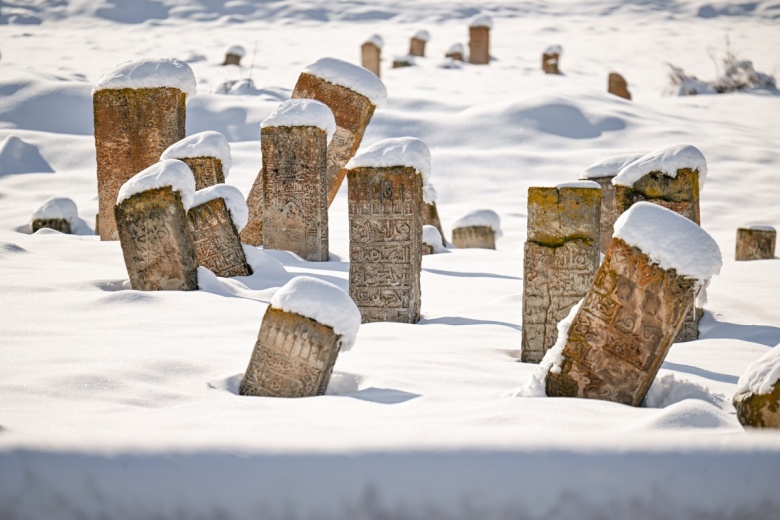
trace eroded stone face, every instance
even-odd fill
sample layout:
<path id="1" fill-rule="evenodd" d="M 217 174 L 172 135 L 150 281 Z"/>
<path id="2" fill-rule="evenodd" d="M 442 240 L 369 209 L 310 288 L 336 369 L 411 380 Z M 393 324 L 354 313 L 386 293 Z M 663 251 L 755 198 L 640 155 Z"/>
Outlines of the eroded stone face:
<path id="1" fill-rule="evenodd" d="M 301 98 L 314 99 L 326 104 L 331 110 L 334 116 L 337 128 L 328 148 L 327 155 L 327 177 L 328 195 L 327 199 L 328 207 L 332 202 L 347 172 L 342 168 L 354 155 L 360 145 L 366 128 L 375 110 L 375 105 L 367 98 L 345 87 L 339 86 L 307 73 L 301 73 L 292 94 L 293 99 Z"/>
<path id="2" fill-rule="evenodd" d="M 190 209 L 187 214 L 193 237 L 198 264 L 210 270 L 219 277 L 247 276 L 252 275 L 252 270 L 248 264 L 236 229 L 224 200 L 217 198 Z"/>
<path id="3" fill-rule="evenodd" d="M 334 332 L 332 328 L 300 315 L 269 307 L 264 316 L 256 344 L 240 387 L 241 395 L 277 397 L 304 397 L 324 395 L 337 357 L 341 347 L 342 337 Z"/>
<path id="4" fill-rule="evenodd" d="M 349 171 L 348 187 L 349 191 L 350 253 L 349 294 L 360 310 L 363 323 L 386 321 L 415 323 L 419 320 L 421 295 L 420 283 L 422 233 L 422 177 L 412 168 L 399 166 L 383 168 L 357 168 Z"/>
<path id="5" fill-rule="evenodd" d="M 472 64 L 489 64 L 490 60 L 490 53 L 489 49 L 490 45 L 489 34 L 491 30 L 487 27 L 481 26 L 479 27 L 469 27 L 469 33 L 470 37 L 469 42 L 469 62 Z"/>
<path id="6" fill-rule="evenodd" d="M 119 190 L 128 179 L 155 163 L 167 148 L 185 137 L 185 94 L 177 88 L 140 89 L 98 90 L 93 97 L 93 102 L 101 240 L 116 240 L 118 236 L 114 213 L 114 208 Z"/>
<path id="7" fill-rule="evenodd" d="M 362 66 L 372 72 L 378 77 L 380 77 L 380 69 L 381 49 L 372 42 L 364 42 L 361 47 Z"/>
<path id="8" fill-rule="evenodd" d="M 619 74 L 613 72 L 608 75 L 608 93 L 621 97 L 628 100 L 632 100 L 631 95 L 628 89 L 626 80 Z"/>
<path id="9" fill-rule="evenodd" d="M 467 227 L 456 228 L 452 229 L 453 245 L 460 249 L 471 248 L 495 249 L 495 231 L 489 226 L 465 226 Z"/>
<path id="10" fill-rule="evenodd" d="M 559 74 L 559 63 L 560 55 L 557 53 L 543 53 L 542 58 L 542 70 L 547 74 Z"/>
<path id="11" fill-rule="evenodd" d="M 180 194 L 169 187 L 164 187 L 136 194 L 115 206 L 115 220 L 131 286 L 135 290 L 153 291 L 158 290 L 197 290 L 197 261 L 193 239 L 182 204 Z"/>
<path id="12" fill-rule="evenodd" d="M 603 177 L 587 179 L 598 183 L 601 187 L 601 199 L 600 228 L 599 232 L 600 238 L 600 252 L 605 254 L 610 244 L 614 230 L 614 225 L 617 219 L 617 214 L 615 200 L 615 187 L 611 182 L 613 177 Z"/>
<path id="13" fill-rule="evenodd" d="M 738 228 L 737 232 L 736 251 L 735 259 L 738 261 L 745 261 L 766 259 L 770 259 L 774 258 L 775 247 L 776 243 L 776 231 L 772 229 L 758 229 Z"/>
<path id="14" fill-rule="evenodd" d="M 412 37 L 410 41 L 410 49 L 409 53 L 411 56 L 424 57 L 425 53 L 426 41 L 413 37 Z"/>
<path id="15" fill-rule="evenodd" d="M 435 202 L 431 203 L 423 203 L 423 225 L 430 225 L 435 227 L 439 232 L 442 238 L 442 246 L 446 247 L 443 231 L 438 213 L 437 207 Z"/>
<path id="16" fill-rule="evenodd" d="M 680 276 L 673 270 L 665 270 L 651 263 L 649 258 L 638 249 L 614 237 L 612 243 L 581 306 L 572 323 L 563 353 L 563 361 L 560 373 L 550 372 L 546 379 L 547 396 L 576 397 L 600 399 L 636 406 L 641 404 L 693 302 L 694 280 Z"/>
<path id="17" fill-rule="evenodd" d="M 774 384 L 770 393 L 766 394 L 754 394 L 750 392 L 736 394 L 733 399 L 733 403 L 736 410 L 738 419 L 743 426 L 761 428 L 780 428 L 780 380 Z"/>
<path id="18" fill-rule="evenodd" d="M 195 158 L 186 158 L 180 159 L 189 166 L 194 176 L 196 184 L 196 190 L 200 190 L 211 186 L 225 182 L 224 174 L 221 160 L 214 157 L 199 157 Z"/>
<path id="19" fill-rule="evenodd" d="M 34 219 L 31 226 L 33 234 L 40 229 L 46 228 L 55 230 L 65 234 L 71 234 L 71 227 L 69 222 L 65 219 L 59 219 L 55 218 L 53 219 Z"/>

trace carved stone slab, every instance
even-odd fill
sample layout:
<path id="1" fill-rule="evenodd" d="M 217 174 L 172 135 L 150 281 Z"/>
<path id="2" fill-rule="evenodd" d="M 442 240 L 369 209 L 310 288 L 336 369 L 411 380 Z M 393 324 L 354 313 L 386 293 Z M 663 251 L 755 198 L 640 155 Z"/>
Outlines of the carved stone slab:
<path id="1" fill-rule="evenodd" d="M 612 183 L 613 177 L 601 177 L 599 178 L 592 178 L 586 179 L 598 183 L 601 187 L 600 231 L 600 252 L 604 254 L 610 245 L 614 230 L 614 226 L 618 215 L 616 210 L 615 193 L 615 187 Z"/>
<path id="2" fill-rule="evenodd" d="M 367 41 L 362 44 L 361 49 L 362 66 L 372 72 L 378 77 L 380 77 L 380 68 L 381 48 L 374 44 L 373 42 Z"/>
<path id="3" fill-rule="evenodd" d="M 611 72 L 608 77 L 608 93 L 621 97 L 628 100 L 632 99 L 625 79 L 619 73 Z"/>
<path id="4" fill-rule="evenodd" d="M 410 46 L 409 55 L 414 56 L 420 57 L 424 57 L 425 55 L 426 40 L 420 39 L 413 36 L 410 41 Z"/>
<path id="5" fill-rule="evenodd" d="M 265 313 L 254 350 L 240 387 L 240 394 L 247 395 L 277 397 L 303 397 L 323 395 L 327 388 L 337 356 L 341 347 L 341 336 L 336 334 L 332 328 L 300 315 L 269 307 Z"/>
<path id="6" fill-rule="evenodd" d="M 736 394 L 733 399 L 733 403 L 736 410 L 739 422 L 744 426 L 763 428 L 780 428 L 780 380 L 772 386 L 772 391 L 767 394 L 755 394 L 751 392 L 747 392 Z"/>
<path id="7" fill-rule="evenodd" d="M 360 310 L 363 323 L 385 321 L 415 323 L 419 320 L 421 295 L 420 285 L 422 233 L 422 177 L 411 167 L 398 166 L 381 168 L 357 168 L 349 170 L 348 187 L 349 191 L 350 253 L 349 294 Z"/>
<path id="8" fill-rule="evenodd" d="M 589 188 L 557 188 L 531 187 L 528 196 L 528 238 L 524 250 L 524 278 L 521 361 L 538 363 L 557 340 L 557 324 L 566 317 L 573 306 L 584 297 L 592 282 L 599 265 L 600 190 Z"/>
<path id="9" fill-rule="evenodd" d="M 543 53 L 542 58 L 542 70 L 547 74 L 552 74 L 556 75 L 559 74 L 559 65 L 560 55 L 557 53 Z"/>
<path id="10" fill-rule="evenodd" d="M 309 261 L 327 261 L 329 257 L 329 245 L 326 177 L 327 133 L 320 128 L 309 126 L 277 127 L 264 127 L 261 132 L 265 208 L 263 214 L 263 244 L 266 249 L 288 250 Z"/>
<path id="11" fill-rule="evenodd" d="M 50 219 L 34 219 L 32 222 L 32 231 L 33 233 L 42 228 L 46 228 L 55 230 L 65 234 L 71 234 L 71 227 L 69 221 L 65 219 L 55 218 Z"/>
<path id="12" fill-rule="evenodd" d="M 261 169 L 254 181 L 246 200 L 248 211 L 248 222 L 240 233 L 241 242 L 255 246 L 262 246 L 264 240 L 263 227 L 264 203 L 265 205 L 263 182 L 263 173 Z"/>
<path id="13" fill-rule="evenodd" d="M 344 166 L 354 155 L 360 145 L 366 128 L 373 114 L 376 107 L 368 98 L 349 89 L 329 82 L 316 76 L 301 72 L 292 94 L 292 99 L 301 98 L 315 99 L 327 105 L 333 113 L 336 123 L 336 131 L 328 147 L 327 156 L 327 181 L 328 191 L 327 204 L 330 206 L 346 174 Z"/>
<path id="14" fill-rule="evenodd" d="M 452 229 L 453 239 L 453 245 L 460 249 L 469 248 L 496 249 L 495 244 L 495 231 L 489 226 L 467 226 Z"/>
<path id="15" fill-rule="evenodd" d="M 435 202 L 431 203 L 423 203 L 423 225 L 431 225 L 435 227 L 439 232 L 442 237 L 442 246 L 446 246 L 444 239 L 444 235 L 440 220 L 438 213 L 437 207 Z"/>
<path id="16" fill-rule="evenodd" d="M 187 215 L 193 236 L 198 264 L 210 270 L 216 275 L 221 277 L 248 276 L 252 274 L 252 270 L 248 264 L 236 229 L 224 200 L 217 198 L 189 209 Z"/>
<path id="17" fill-rule="evenodd" d="M 469 62 L 472 64 L 489 64 L 490 60 L 490 54 L 489 50 L 490 44 L 490 37 L 489 39 L 490 28 L 483 26 L 478 26 L 476 27 L 469 27 Z"/>
<path id="18" fill-rule="evenodd" d="M 195 158 L 184 158 L 180 159 L 188 165 L 193 173 L 196 184 L 196 190 L 200 190 L 214 185 L 224 183 L 225 181 L 222 163 L 221 160 L 215 157 L 199 157 Z"/>
<path id="19" fill-rule="evenodd" d="M 160 156 L 167 148 L 185 137 L 185 93 L 175 88 L 165 88 L 98 90 L 93 96 L 93 109 L 94 117 L 101 240 L 116 240 L 118 237 L 114 214 L 114 208 L 119 190 L 128 179 L 158 161 Z"/>
<path id="20" fill-rule="evenodd" d="M 680 276 L 673 270 L 665 270 L 651 262 L 643 252 L 618 238 L 614 238 L 581 307 L 574 318 L 563 353 L 563 361 L 560 373 L 549 372 L 546 379 L 547 396 L 578 397 L 601 399 L 636 406 L 641 404 L 665 357 L 686 315 L 693 305 L 693 292 L 695 280 Z"/>
<path id="21" fill-rule="evenodd" d="M 770 259 L 774 258 L 776 242 L 776 230 L 768 227 L 764 229 L 756 228 L 738 228 L 737 233 L 736 252 L 735 259 L 738 261 L 744 261 L 766 259 Z"/>
<path id="22" fill-rule="evenodd" d="M 135 290 L 151 291 L 156 290 L 198 290 L 197 269 L 198 265 L 192 236 L 179 192 L 168 187 L 164 187 L 143 192 L 132 196 L 115 206 L 115 220 L 131 286 Z"/>

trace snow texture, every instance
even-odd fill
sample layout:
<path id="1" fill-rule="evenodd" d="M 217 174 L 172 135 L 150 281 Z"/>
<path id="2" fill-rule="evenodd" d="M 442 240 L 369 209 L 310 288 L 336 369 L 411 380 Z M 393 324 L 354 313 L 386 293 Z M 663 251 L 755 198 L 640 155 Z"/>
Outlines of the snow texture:
<path id="1" fill-rule="evenodd" d="M 424 187 L 427 184 L 431 173 L 431 156 L 429 148 L 422 140 L 412 137 L 401 137 L 381 140 L 371 145 L 354 156 L 346 165 L 345 169 L 366 168 L 376 168 L 402 166 L 414 168 L 422 177 Z"/>
<path id="2" fill-rule="evenodd" d="M 196 207 L 215 199 L 220 198 L 224 200 L 233 222 L 236 228 L 239 232 L 245 227 L 248 221 L 248 208 L 243 195 L 236 187 L 221 183 L 204 188 L 195 192 L 192 207 Z"/>
<path id="3" fill-rule="evenodd" d="M 556 189 L 569 188 L 576 188 L 597 189 L 601 189 L 601 186 L 597 182 L 586 180 L 581 180 L 577 181 L 571 181 L 563 183 L 556 185 Z"/>
<path id="4" fill-rule="evenodd" d="M 486 226 L 492 228 L 495 234 L 495 238 L 500 238 L 502 234 L 500 219 L 497 213 L 492 210 L 485 209 L 481 210 L 474 210 L 460 217 L 452 224 L 452 228 L 455 229 L 474 226 Z"/>
<path id="5" fill-rule="evenodd" d="M 376 75 L 364 68 L 335 58 L 326 57 L 320 59 L 304 68 L 303 72 L 320 78 L 331 83 L 347 88 L 367 98 L 377 107 L 385 105 L 387 101 L 387 91 L 385 86 Z"/>
<path id="6" fill-rule="evenodd" d="M 698 225 L 686 218 L 670 210 L 649 202 L 638 202 L 621 215 L 615 223 L 613 237 L 619 238 L 642 251 L 655 263 L 664 269 L 675 269 L 679 275 L 695 279 L 703 283 L 720 272 L 722 261 L 720 249 L 714 239 Z"/>
<path id="7" fill-rule="evenodd" d="M 587 168 L 582 176 L 584 179 L 607 178 L 614 177 L 627 165 L 643 157 L 646 153 L 633 153 L 631 154 L 625 154 L 610 156 L 603 159 L 595 163 Z"/>
<path id="8" fill-rule="evenodd" d="M 429 32 L 426 30 L 419 30 L 414 34 L 414 38 L 424 41 L 429 41 L 431 37 Z"/>
<path id="9" fill-rule="evenodd" d="M 232 165 L 232 157 L 229 143 L 223 134 L 215 131 L 204 131 L 188 136 L 167 148 L 161 155 L 161 160 L 170 159 L 183 159 L 188 158 L 211 157 L 217 158 L 221 161 L 224 177 L 228 178 L 228 173 Z"/>
<path id="10" fill-rule="evenodd" d="M 230 47 L 227 49 L 226 54 L 232 54 L 241 57 L 245 56 L 245 48 L 239 45 L 234 45 Z"/>
<path id="11" fill-rule="evenodd" d="M 269 116 L 260 123 L 261 128 L 272 127 L 309 126 L 320 128 L 327 133 L 327 140 L 329 144 L 336 130 L 335 118 L 330 108 L 322 102 L 311 99 L 290 99 L 279 104 Z"/>
<path id="12" fill-rule="evenodd" d="M 707 172 L 707 163 L 705 157 L 699 149 L 691 145 L 677 145 L 649 153 L 623 167 L 618 174 L 612 181 L 613 184 L 631 187 L 643 177 L 652 172 L 659 172 L 671 178 L 676 178 L 678 170 L 685 169 L 697 170 L 699 179 L 699 190 L 703 190 Z"/>
<path id="13" fill-rule="evenodd" d="M 563 50 L 561 45 L 556 44 L 548 46 L 543 53 L 546 54 L 550 55 L 555 54 L 559 55 L 563 53 Z"/>
<path id="14" fill-rule="evenodd" d="M 332 328 L 335 333 L 342 336 L 341 352 L 350 350 L 354 343 L 361 323 L 361 315 L 356 305 L 349 295 L 334 284 L 315 278 L 307 276 L 297 276 L 273 294 L 271 301 L 271 307 L 304 316 Z"/>
<path id="15" fill-rule="evenodd" d="M 79 220 L 77 206 L 74 201 L 69 198 L 63 197 L 51 197 L 42 203 L 32 214 L 31 221 L 38 219 L 63 219 L 69 222 L 72 228 L 76 226 Z"/>
<path id="16" fill-rule="evenodd" d="M 487 15 L 479 14 L 472 17 L 469 21 L 469 27 L 486 27 L 490 29 L 493 25 L 493 21 L 491 17 Z"/>
<path id="17" fill-rule="evenodd" d="M 380 49 L 384 47 L 384 41 L 383 39 L 380 35 L 376 34 L 372 34 L 366 41 L 367 43 L 371 43 Z"/>
<path id="18" fill-rule="evenodd" d="M 776 383 L 780 380 L 780 345 L 776 345 L 757 360 L 749 365 L 743 374 L 739 379 L 735 393 L 740 394 L 749 392 L 756 395 L 765 395 L 772 392 Z"/>
<path id="19" fill-rule="evenodd" d="M 446 248 L 442 245 L 443 241 L 442 237 L 438 230 L 435 226 L 427 225 L 423 225 L 422 232 L 422 242 L 432 247 L 434 253 L 439 253 L 446 252 Z"/>
<path id="20" fill-rule="evenodd" d="M 726 402 L 726 397 L 722 394 L 713 392 L 707 387 L 685 379 L 677 379 L 674 373 L 670 372 L 663 373 L 659 372 L 656 376 L 645 397 L 642 406 L 648 408 L 664 408 L 687 399 L 698 399 L 710 403 L 719 407 L 723 407 Z"/>
<path id="21" fill-rule="evenodd" d="M 189 209 L 193 203 L 195 191 L 195 181 L 193 173 L 184 162 L 174 159 L 167 159 L 156 163 L 135 175 L 123 184 L 118 193 L 117 204 L 121 203 L 132 196 L 150 190 L 169 186 L 175 191 L 179 191 L 185 211 Z"/>
<path id="22" fill-rule="evenodd" d="M 92 92 L 109 89 L 128 89 L 161 88 L 166 87 L 177 88 L 190 97 L 194 96 L 196 92 L 196 81 L 193 71 L 187 63 L 173 58 L 163 58 L 157 59 L 147 58 L 123 63 L 105 73 L 94 88 Z"/>

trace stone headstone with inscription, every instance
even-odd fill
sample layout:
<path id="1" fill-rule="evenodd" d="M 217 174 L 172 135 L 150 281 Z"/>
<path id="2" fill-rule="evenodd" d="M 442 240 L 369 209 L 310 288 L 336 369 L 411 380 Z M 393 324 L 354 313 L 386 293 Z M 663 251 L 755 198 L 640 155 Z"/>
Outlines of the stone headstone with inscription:
<path id="1" fill-rule="evenodd" d="M 755 226 L 741 227 L 737 229 L 736 251 L 735 260 L 740 261 L 745 261 L 767 259 L 773 259 L 774 257 L 776 242 L 776 229 L 770 226 L 766 226 L 754 225 Z"/>
<path id="2" fill-rule="evenodd" d="M 469 62 L 472 64 L 482 65 L 490 63 L 490 31 L 492 27 L 492 20 L 489 16 L 483 15 L 477 15 L 469 21 Z"/>
<path id="3" fill-rule="evenodd" d="M 363 67 L 374 73 L 377 77 L 381 76 L 380 70 L 381 52 L 384 42 L 380 35 L 372 35 L 369 39 L 364 42 L 361 47 L 361 62 Z"/>
<path id="4" fill-rule="evenodd" d="M 628 89 L 627 82 L 623 76 L 615 72 L 610 72 L 608 76 L 608 93 L 621 97 L 628 100 L 633 99 Z"/>
<path id="5" fill-rule="evenodd" d="M 214 131 L 205 131 L 187 137 L 167 148 L 161 155 L 160 159 L 177 159 L 186 163 L 192 171 L 196 181 L 196 191 L 211 186 L 224 183 L 231 166 L 232 158 L 229 143 L 222 133 Z"/>
<path id="6" fill-rule="evenodd" d="M 424 30 L 419 30 L 421 31 L 417 31 L 410 41 L 410 46 L 409 55 L 419 57 L 424 57 L 426 44 L 430 39 L 430 35 L 428 31 Z"/>

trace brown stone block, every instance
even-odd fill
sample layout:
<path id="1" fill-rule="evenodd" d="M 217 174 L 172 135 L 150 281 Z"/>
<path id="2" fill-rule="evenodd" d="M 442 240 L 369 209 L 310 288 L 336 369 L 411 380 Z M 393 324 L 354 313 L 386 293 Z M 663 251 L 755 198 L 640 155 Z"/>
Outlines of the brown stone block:
<path id="1" fill-rule="evenodd" d="M 59 218 L 51 218 L 47 219 L 34 219 L 31 225 L 33 234 L 41 228 L 46 228 L 55 230 L 65 234 L 71 234 L 71 227 L 68 220 Z"/>
<path id="2" fill-rule="evenodd" d="M 735 261 L 745 261 L 767 259 L 773 259 L 774 257 L 776 242 L 776 230 L 768 226 L 756 227 L 749 228 L 738 228 L 737 235 Z"/>
<path id="3" fill-rule="evenodd" d="M 264 213 L 264 204 L 263 173 L 261 169 L 254 181 L 246 200 L 248 211 L 248 221 L 245 227 L 241 230 L 240 235 L 241 241 L 249 245 L 258 246 L 262 246 L 264 241 L 263 227 Z"/>
<path id="4" fill-rule="evenodd" d="M 363 67 L 374 73 L 377 77 L 381 77 L 380 72 L 381 48 L 371 41 L 367 41 L 362 44 L 361 49 L 361 62 Z"/>
<path id="5" fill-rule="evenodd" d="M 425 55 L 426 40 L 420 39 L 421 38 L 412 37 L 410 41 L 410 46 L 409 55 L 419 57 L 424 57 Z"/>
<path id="6" fill-rule="evenodd" d="M 478 225 L 480 226 L 469 226 L 452 229 L 453 245 L 459 248 L 473 248 L 496 249 L 495 244 L 495 231 L 489 226 Z"/>
<path id="7" fill-rule="evenodd" d="M 599 237 L 600 217 L 601 191 L 595 188 L 543 187 L 531 187 L 528 191 L 528 200 L 527 239 L 538 244 L 554 247 L 562 245 L 567 241 L 575 238 L 598 242 Z"/>
<path id="8" fill-rule="evenodd" d="M 444 235 L 438 213 L 437 207 L 435 202 L 423 204 L 423 225 L 430 225 L 435 227 L 439 232 L 442 238 L 442 246 L 446 247 L 446 244 L 444 240 Z"/>
<path id="9" fill-rule="evenodd" d="M 217 184 L 221 184 L 225 182 L 223 167 L 221 160 L 215 157 L 196 157 L 194 158 L 181 158 L 180 160 L 187 164 L 190 168 L 194 176 L 196 184 L 196 190 L 200 190 Z"/>
<path id="10" fill-rule="evenodd" d="M 552 74 L 556 75 L 559 74 L 559 65 L 560 55 L 557 53 L 543 53 L 542 58 L 542 70 L 547 74 Z"/>
<path id="11" fill-rule="evenodd" d="M 233 65 L 240 66 L 240 62 L 243 56 L 244 55 L 240 55 L 232 53 L 226 53 L 225 58 L 222 65 Z"/>
<path id="12" fill-rule="evenodd" d="M 614 72 L 610 72 L 608 78 L 608 93 L 621 97 L 628 100 L 632 99 L 631 95 L 628 89 L 626 80 L 619 74 Z"/>
<path id="13" fill-rule="evenodd" d="M 193 237 L 198 264 L 210 270 L 219 277 L 247 276 L 252 275 L 252 270 L 248 264 L 240 240 L 239 235 L 226 204 L 222 198 L 216 198 L 197 206 L 191 207 L 187 214 Z"/>
<path id="14" fill-rule="evenodd" d="M 590 178 L 589 180 L 596 182 L 601 186 L 601 203 L 599 232 L 600 242 L 600 252 L 605 254 L 611 242 L 614 229 L 614 225 L 618 215 L 616 210 L 615 187 L 611 182 L 613 177 L 602 177 L 598 178 Z"/>
<path id="15" fill-rule="evenodd" d="M 739 421 L 743 426 L 762 428 L 780 428 L 780 380 L 772 386 L 772 391 L 767 394 L 755 394 L 751 392 L 745 392 L 734 395 L 733 404 L 736 410 Z"/>
<path id="16" fill-rule="evenodd" d="M 490 27 L 478 26 L 476 27 L 469 27 L 469 63 L 478 65 L 489 64 L 490 60 Z"/>

